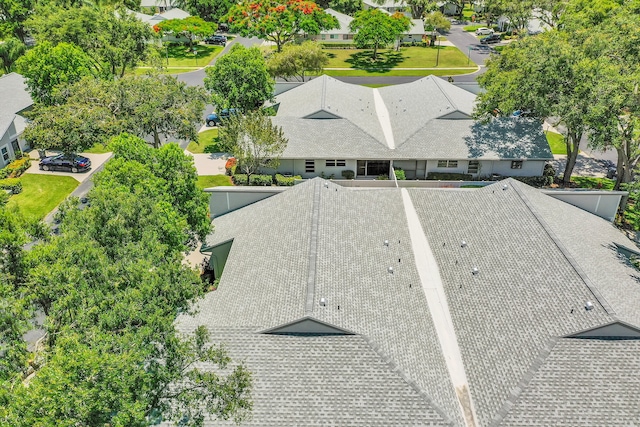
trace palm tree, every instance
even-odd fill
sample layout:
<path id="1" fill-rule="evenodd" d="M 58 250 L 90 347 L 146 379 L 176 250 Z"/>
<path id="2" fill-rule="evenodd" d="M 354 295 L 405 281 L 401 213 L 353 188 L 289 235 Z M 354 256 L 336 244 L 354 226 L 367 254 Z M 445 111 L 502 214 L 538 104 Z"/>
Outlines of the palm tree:
<path id="1" fill-rule="evenodd" d="M 17 59 L 25 53 L 26 49 L 26 45 L 16 38 L 11 37 L 0 43 L 0 62 L 5 73 L 11 72 L 15 63 Z"/>

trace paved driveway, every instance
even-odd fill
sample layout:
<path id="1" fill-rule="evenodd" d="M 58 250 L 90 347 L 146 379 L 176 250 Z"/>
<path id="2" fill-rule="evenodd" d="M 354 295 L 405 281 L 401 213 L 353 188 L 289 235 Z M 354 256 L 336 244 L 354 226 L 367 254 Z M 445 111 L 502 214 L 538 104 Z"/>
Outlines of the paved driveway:
<path id="1" fill-rule="evenodd" d="M 198 175 L 214 175 L 225 174 L 225 164 L 229 156 L 228 154 L 220 153 L 193 154 L 185 150 L 185 154 L 193 156 L 196 169 Z"/>
<path id="2" fill-rule="evenodd" d="M 60 176 L 68 176 L 72 177 L 81 183 L 86 181 L 95 171 L 111 157 L 112 153 L 98 154 L 87 154 L 81 153 L 82 156 L 87 157 L 91 160 L 92 166 L 88 171 L 76 173 L 55 171 L 44 171 L 39 169 L 39 164 L 37 151 L 34 149 L 31 153 L 32 158 L 37 159 L 32 161 L 31 166 L 25 173 Z"/>

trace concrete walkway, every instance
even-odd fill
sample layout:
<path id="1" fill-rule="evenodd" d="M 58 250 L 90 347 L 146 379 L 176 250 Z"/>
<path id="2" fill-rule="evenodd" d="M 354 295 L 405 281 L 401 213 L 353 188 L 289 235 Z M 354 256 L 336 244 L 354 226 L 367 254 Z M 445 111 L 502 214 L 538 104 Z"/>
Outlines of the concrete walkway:
<path id="1" fill-rule="evenodd" d="M 469 390 L 468 381 L 445 293 L 437 262 L 431 250 L 418 216 L 407 189 L 401 189 L 404 207 L 411 238 L 412 249 L 415 257 L 415 262 L 431 315 L 452 383 L 456 391 L 462 414 L 468 427 L 475 426 L 475 412 Z"/>
<path id="2" fill-rule="evenodd" d="M 225 174 L 225 165 L 228 158 L 228 154 L 222 153 L 216 153 L 194 154 L 185 150 L 185 154 L 189 155 L 193 157 L 198 176 L 207 175 L 214 175 Z"/>

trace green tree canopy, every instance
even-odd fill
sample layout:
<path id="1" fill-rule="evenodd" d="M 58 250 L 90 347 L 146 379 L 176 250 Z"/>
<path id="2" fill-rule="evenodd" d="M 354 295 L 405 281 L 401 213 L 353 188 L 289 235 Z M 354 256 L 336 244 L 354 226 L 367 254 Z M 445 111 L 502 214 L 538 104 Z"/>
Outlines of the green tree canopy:
<path id="1" fill-rule="evenodd" d="M 204 87 L 212 93 L 214 104 L 219 108 L 234 108 L 244 112 L 255 109 L 265 101 L 273 98 L 274 82 L 268 73 L 265 61 L 259 49 L 255 47 L 247 48 L 239 44 L 235 44 L 228 53 L 218 59 L 213 67 L 207 67 L 204 82 Z"/>
<path id="2" fill-rule="evenodd" d="M 319 44 L 310 40 L 299 45 L 295 45 L 291 44 L 284 47 L 282 52 L 273 54 L 268 58 L 267 65 L 268 70 L 271 76 L 282 78 L 287 81 L 292 78 L 296 79 L 300 81 L 305 81 L 306 73 L 311 72 L 318 74 L 322 72 L 323 68 L 328 64 L 329 60 L 327 55 Z"/>
<path id="3" fill-rule="evenodd" d="M 188 11 L 189 13 L 200 17 L 206 21 L 213 22 L 218 22 L 227 14 L 229 9 L 236 3 L 230 0 L 174 0 L 174 5 Z"/>
<path id="4" fill-rule="evenodd" d="M 148 24 L 142 22 L 125 10 L 99 9 L 91 7 L 61 8 L 53 5 L 45 4 L 37 9 L 28 21 L 28 26 L 38 42 L 48 41 L 55 45 L 64 42 L 73 44 L 79 47 L 92 59 L 96 74 L 100 74 L 106 77 L 122 77 L 128 68 L 137 66 L 141 61 L 146 61 L 153 46 L 148 42 L 156 37 L 154 32 Z"/>
<path id="5" fill-rule="evenodd" d="M 337 19 L 331 15 L 326 13 L 315 3 L 309 0 L 291 0 L 287 2 L 280 2 L 276 0 L 269 0 L 260 2 L 253 0 L 245 0 L 238 4 L 234 5 L 224 19 L 230 25 L 232 30 L 236 31 L 245 36 L 253 36 L 272 41 L 276 44 L 279 53 L 285 44 L 291 41 L 302 33 L 312 35 L 318 34 L 322 30 L 328 30 L 339 26 Z"/>
<path id="6" fill-rule="evenodd" d="M 399 36 L 410 28 L 411 22 L 408 18 L 399 13 L 389 15 L 377 9 L 367 9 L 357 13 L 350 25 L 350 30 L 355 33 L 354 42 L 359 48 L 373 48 L 373 60 L 377 60 L 377 52 L 379 47 L 388 45 L 394 42 Z"/>
<path id="7" fill-rule="evenodd" d="M 75 45 L 63 42 L 55 46 L 46 41 L 39 44 L 18 60 L 16 65 L 19 71 L 26 79 L 26 83 L 34 100 L 49 106 L 55 101 L 55 91 L 58 87 L 77 82 L 83 77 L 90 75 L 94 72 L 91 59 L 82 49 Z"/>
<path id="8" fill-rule="evenodd" d="M 249 176 L 259 172 L 261 168 L 278 168 L 280 157 L 284 151 L 288 142 L 281 128 L 272 124 L 270 117 L 262 111 L 253 111 L 244 115 L 232 115 L 219 132 L 219 140 L 221 145 L 237 159 L 239 169 Z"/>
<path id="9" fill-rule="evenodd" d="M 36 2 L 35 0 L 0 0 L 0 37 L 4 34 L 8 35 L 12 35 L 18 38 L 24 43 L 27 33 L 25 26 L 25 22 L 33 12 L 33 8 Z"/>
<path id="10" fill-rule="evenodd" d="M 26 45 L 18 39 L 14 37 L 10 37 L 7 39 L 0 43 L 0 64 L 6 74 L 14 70 L 14 65 L 19 58 L 25 53 L 26 49 Z"/>
<path id="11" fill-rule="evenodd" d="M 425 24 L 429 27 L 436 30 L 441 31 L 449 31 L 451 27 L 451 21 L 444 16 L 441 11 L 435 11 L 427 14 L 424 19 Z"/>
<path id="12" fill-rule="evenodd" d="M 217 24 L 210 22 L 208 22 L 201 18 L 196 16 L 192 16 L 182 19 L 174 19 L 162 21 L 157 24 L 157 27 L 164 33 L 169 33 L 180 36 L 183 36 L 189 40 L 190 47 L 192 47 L 194 38 L 200 36 L 208 36 L 213 34 L 217 28 Z"/>

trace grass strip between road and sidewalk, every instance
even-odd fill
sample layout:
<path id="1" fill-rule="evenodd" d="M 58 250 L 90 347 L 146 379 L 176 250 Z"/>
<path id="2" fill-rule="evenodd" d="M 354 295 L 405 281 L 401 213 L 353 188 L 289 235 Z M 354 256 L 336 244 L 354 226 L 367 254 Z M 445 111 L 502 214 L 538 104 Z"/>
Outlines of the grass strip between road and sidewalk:
<path id="1" fill-rule="evenodd" d="M 26 218 L 41 220 L 59 204 L 79 185 L 78 181 L 71 177 L 65 176 L 59 176 L 44 174 L 25 174 L 20 177 L 23 187 L 22 192 L 16 195 L 11 196 L 7 206 L 11 208 L 17 207 Z"/>

